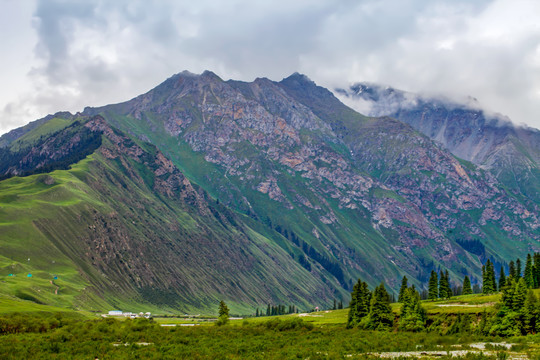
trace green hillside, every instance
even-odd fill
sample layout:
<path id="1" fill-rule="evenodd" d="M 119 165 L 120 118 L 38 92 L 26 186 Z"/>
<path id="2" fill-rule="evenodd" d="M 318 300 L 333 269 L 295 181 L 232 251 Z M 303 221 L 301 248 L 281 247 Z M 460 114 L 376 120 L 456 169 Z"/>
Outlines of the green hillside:
<path id="1" fill-rule="evenodd" d="M 327 303 L 343 295 L 331 293 L 323 282 L 324 270 L 305 271 L 279 244 L 279 236 L 267 237 L 256 231 L 258 224 L 248 225 L 250 220 L 239 217 L 194 186 L 152 146 L 134 141 L 115 130 L 106 127 L 102 135 L 102 144 L 98 150 L 69 169 L 22 177 L 13 177 L 0 182 L 0 262 L 3 294 L 14 298 L 67 308 L 101 311 L 117 308 L 127 311 L 197 311 L 212 309 L 220 297 L 228 300 L 235 311 L 244 312 L 267 301 L 293 303 L 309 307 L 312 302 Z M 77 134 L 76 128 L 71 127 L 54 135 L 58 137 L 67 137 Z M 95 120 L 79 124 L 79 128 L 104 125 Z M 292 283 L 297 285 L 292 292 Z"/>

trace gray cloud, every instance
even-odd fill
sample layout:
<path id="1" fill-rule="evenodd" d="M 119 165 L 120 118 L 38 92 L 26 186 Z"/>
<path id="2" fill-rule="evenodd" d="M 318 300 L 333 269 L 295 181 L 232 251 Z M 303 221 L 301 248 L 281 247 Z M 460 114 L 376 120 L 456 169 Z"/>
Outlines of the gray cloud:
<path id="1" fill-rule="evenodd" d="M 63 0 L 36 0 L 33 22 L 37 40 L 32 68 L 24 79 L 27 91 L 19 91 L 8 98 L 0 93 L 0 132 L 58 110 L 77 111 L 88 105 L 94 106 L 126 100 L 148 90 L 171 75 L 186 69 L 197 73 L 209 68 L 222 77 L 249 80 L 263 76 L 278 80 L 295 71 L 303 72 L 321 85 L 346 87 L 350 82 L 363 81 L 379 82 L 409 91 L 434 92 L 451 96 L 475 96 L 487 107 L 510 116 L 514 121 L 540 127 L 540 54 L 540 8 L 531 0 L 436 1 L 424 0 L 374 0 L 354 1 L 310 0 L 265 2 L 241 0 L 217 2 L 211 0 L 158 2 L 119 0 L 115 1 L 93 0 L 83 2 Z"/>

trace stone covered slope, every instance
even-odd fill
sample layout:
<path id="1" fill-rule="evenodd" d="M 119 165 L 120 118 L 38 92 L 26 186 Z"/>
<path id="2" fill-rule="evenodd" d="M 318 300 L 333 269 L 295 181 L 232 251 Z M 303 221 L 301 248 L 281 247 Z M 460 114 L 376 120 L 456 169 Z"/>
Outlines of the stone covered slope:
<path id="1" fill-rule="evenodd" d="M 173 76 L 151 91 L 125 103 L 84 110 L 87 115 L 100 114 L 110 123 L 157 146 L 191 179 L 223 203 L 248 216 L 271 231 L 279 233 L 289 241 L 286 245 L 303 254 L 294 258 L 307 270 L 320 265 L 346 289 L 359 275 L 374 285 L 383 279 L 396 288 L 403 273 L 418 282 L 425 280 L 433 267 L 449 268 L 456 282 L 466 274 L 478 276 L 482 260 L 489 256 L 500 262 L 513 258 L 524 250 L 538 249 L 539 230 L 536 213 L 520 200 L 508 195 L 498 180 L 469 163 L 459 161 L 432 141 L 401 122 L 388 118 L 367 118 L 344 105 L 327 90 L 318 86 L 302 75 L 296 74 L 278 83 L 262 78 L 250 83 L 222 80 L 210 71 L 197 76 L 186 72 Z"/>

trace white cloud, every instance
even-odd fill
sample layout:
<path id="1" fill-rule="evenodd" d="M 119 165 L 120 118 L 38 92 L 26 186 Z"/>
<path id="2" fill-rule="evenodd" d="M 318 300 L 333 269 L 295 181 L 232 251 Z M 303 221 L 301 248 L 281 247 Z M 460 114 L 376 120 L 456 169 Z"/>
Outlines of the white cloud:
<path id="1" fill-rule="evenodd" d="M 343 1 L 315 0 L 262 2 L 242 0 L 224 1 L 119 1 L 91 0 L 85 2 L 62 0 L 40 0 L 24 2 L 13 0 L 0 0 L 0 31 L 12 26 L 17 39 L 0 39 L 3 50 L 2 77 L 7 83 L 0 92 L 0 133 L 46 114 L 62 110 L 77 111 L 88 105 L 95 106 L 126 100 L 148 90 L 173 74 L 186 69 L 197 73 L 209 68 L 222 77 L 249 80 L 263 76 L 278 80 L 295 71 L 303 72 L 321 85 L 332 86 L 358 81 L 380 82 L 410 91 L 435 92 L 455 96 L 473 95 L 492 110 L 509 115 L 515 121 L 540 128 L 540 59 L 540 6 L 535 1 L 521 0 L 472 1 L 386 0 Z"/>

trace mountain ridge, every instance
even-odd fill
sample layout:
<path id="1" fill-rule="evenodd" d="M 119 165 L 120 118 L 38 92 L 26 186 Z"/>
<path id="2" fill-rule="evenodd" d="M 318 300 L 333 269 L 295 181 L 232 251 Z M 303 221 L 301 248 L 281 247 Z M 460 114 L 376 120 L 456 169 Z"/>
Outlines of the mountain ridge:
<path id="1" fill-rule="evenodd" d="M 88 227 L 99 235 L 98 248 L 111 249 L 118 257 L 85 265 L 94 268 L 121 267 L 127 275 L 114 278 L 116 284 L 127 282 L 125 291 L 142 302 L 149 302 L 153 290 L 164 306 L 206 307 L 219 295 L 244 299 L 235 305 L 242 310 L 265 304 L 263 298 L 298 304 L 330 303 L 335 298 L 342 298 L 360 276 L 372 286 L 384 281 L 396 292 L 404 274 L 420 289 L 433 268 L 449 269 L 452 282 L 457 285 L 466 274 L 478 283 L 481 263 L 490 257 L 498 266 L 527 251 L 538 251 L 540 235 L 537 203 L 515 195 L 493 174 L 455 156 L 409 124 L 390 117 L 370 117 L 359 114 L 305 76 L 297 73 L 277 83 L 262 77 L 252 82 L 224 81 L 209 70 L 200 75 L 183 72 L 172 76 L 150 91 L 123 103 L 85 109 L 81 114 L 57 114 L 35 128 L 0 137 L 1 151 L 9 155 L 18 151 L 37 152 L 36 144 L 53 140 L 69 127 L 103 129 L 103 143 L 89 155 L 93 168 L 107 184 L 102 187 L 89 170 L 77 170 L 81 179 L 95 179 L 88 186 L 100 194 L 100 202 L 118 210 L 111 221 L 121 232 L 103 226 L 104 216 L 88 218 Z M 203 244 L 210 246 L 211 237 L 223 245 L 218 261 L 225 261 L 220 272 L 211 271 L 210 256 Z M 166 269 L 203 285 L 200 293 L 191 285 L 155 274 L 156 269 Z M 149 257 L 153 276 L 144 274 L 144 261 L 133 258 L 131 269 L 121 261 L 134 247 L 142 258 Z M 54 223 L 58 229 L 47 227 L 46 238 L 62 243 L 62 224 Z M 260 267 L 250 275 L 238 275 L 228 258 L 234 263 Z M 178 261 L 186 254 L 179 244 L 189 245 L 190 253 L 203 263 Z M 169 247 L 175 249 L 172 256 L 161 259 L 159 253 Z M 165 214 L 163 224 L 150 204 Z M 148 241 L 157 243 L 159 251 L 145 247 Z M 193 218 L 202 224 L 204 231 L 193 228 Z M 241 238 L 242 247 L 229 242 L 237 236 Z M 96 243 L 92 230 L 84 241 Z M 151 286 L 152 276 L 161 281 Z M 218 283 L 227 284 L 220 293 Z M 184 231 L 174 236 L 178 226 Z M 156 239 L 150 228 L 163 239 Z"/>

